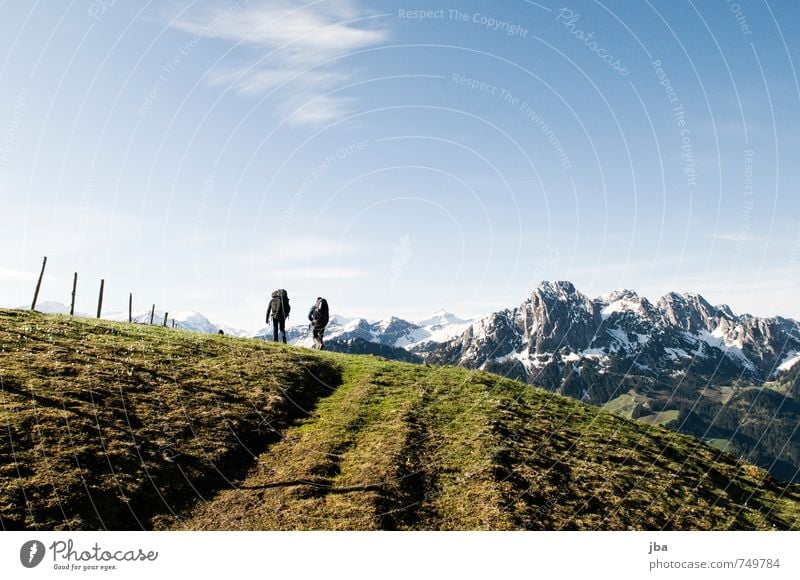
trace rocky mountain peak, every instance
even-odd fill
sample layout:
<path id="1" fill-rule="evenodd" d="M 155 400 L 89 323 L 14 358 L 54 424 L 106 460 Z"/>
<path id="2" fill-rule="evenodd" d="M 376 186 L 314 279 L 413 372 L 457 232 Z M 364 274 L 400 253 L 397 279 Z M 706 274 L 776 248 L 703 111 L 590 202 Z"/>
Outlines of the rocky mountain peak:
<path id="1" fill-rule="evenodd" d="M 634 301 L 640 299 L 639 294 L 635 291 L 630 289 L 626 289 L 622 288 L 611 292 L 600 297 L 600 300 L 611 303 L 623 300 L 627 300 Z"/>
<path id="2" fill-rule="evenodd" d="M 719 324 L 719 319 L 724 314 L 700 295 L 691 293 L 683 294 L 671 291 L 658 301 L 657 306 L 669 325 L 676 326 L 690 333 L 696 333 L 702 331 L 713 331 Z"/>
<path id="3" fill-rule="evenodd" d="M 431 316 L 422 320 L 419 320 L 416 324 L 421 327 L 439 327 L 450 324 L 465 324 L 467 321 L 443 309 L 436 312 Z"/>
<path id="4" fill-rule="evenodd" d="M 551 299 L 573 295 L 578 293 L 574 285 L 568 281 L 542 281 L 537 287 L 532 294 Z"/>
<path id="5" fill-rule="evenodd" d="M 529 345 L 529 352 L 538 354 L 547 351 L 555 351 L 567 345 L 578 349 L 587 348 L 594 333 L 595 319 L 594 307 L 590 299 L 575 289 L 571 281 L 542 282 L 532 294 L 530 300 L 522 305 L 520 309 L 522 326 Z"/>

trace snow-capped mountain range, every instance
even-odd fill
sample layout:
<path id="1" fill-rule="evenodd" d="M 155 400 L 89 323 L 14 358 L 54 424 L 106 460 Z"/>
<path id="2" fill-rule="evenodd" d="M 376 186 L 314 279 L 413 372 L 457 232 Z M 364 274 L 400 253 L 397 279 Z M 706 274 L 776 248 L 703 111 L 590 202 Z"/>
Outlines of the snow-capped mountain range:
<path id="1" fill-rule="evenodd" d="M 740 380 L 764 382 L 800 363 L 800 322 L 780 317 L 766 318 L 734 314 L 727 305 L 713 306 L 700 295 L 669 293 L 654 304 L 630 290 L 620 290 L 592 299 L 580 292 L 569 282 L 543 282 L 520 306 L 495 313 L 476 321 L 459 337 L 444 344 L 431 355 L 430 361 L 491 370 L 533 383 L 544 383 L 552 388 L 572 373 L 580 374 L 586 366 L 592 366 L 601 375 L 612 369 L 661 379 L 678 377 L 690 373 L 701 374 L 717 384 Z"/>
<path id="2" fill-rule="evenodd" d="M 439 344 L 459 336 L 469 328 L 473 321 L 462 319 L 448 312 L 441 310 L 430 317 L 417 322 L 412 322 L 393 316 L 383 320 L 371 321 L 361 318 L 349 319 L 333 315 L 325 331 L 325 340 L 343 342 L 358 339 L 379 345 L 404 349 L 415 354 L 427 352 L 435 348 Z M 287 340 L 292 344 L 311 347 L 313 341 L 307 324 L 287 327 Z M 256 337 L 269 339 L 272 335 L 272 329 L 268 327 L 256 333 Z"/>

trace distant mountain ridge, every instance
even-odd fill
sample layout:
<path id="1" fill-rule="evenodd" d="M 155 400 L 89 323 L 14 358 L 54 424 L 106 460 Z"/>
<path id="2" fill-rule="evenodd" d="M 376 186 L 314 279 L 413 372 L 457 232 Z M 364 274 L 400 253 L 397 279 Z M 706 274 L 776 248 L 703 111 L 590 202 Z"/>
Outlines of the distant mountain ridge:
<path id="1" fill-rule="evenodd" d="M 459 337 L 445 344 L 432 358 L 441 362 L 476 368 L 491 367 L 515 378 L 548 383 L 551 388 L 589 363 L 602 375 L 615 361 L 627 363 L 627 372 L 660 378 L 688 373 L 701 374 L 716 382 L 739 380 L 763 382 L 790 368 L 800 357 L 800 322 L 780 317 L 760 318 L 749 315 L 735 315 L 728 306 L 713 306 L 700 295 L 670 292 L 654 304 L 630 290 L 622 290 L 592 299 L 581 293 L 569 282 L 544 282 L 519 307 L 494 313 L 474 323 Z M 608 393 L 598 393 L 596 399 L 603 399 Z"/>
<path id="2" fill-rule="evenodd" d="M 348 352 L 365 352 L 361 341 L 383 347 L 390 347 L 383 352 L 400 354 L 394 359 L 403 361 L 415 360 L 415 357 L 408 357 L 397 349 L 401 349 L 413 355 L 422 356 L 439 345 L 460 335 L 472 324 L 472 320 L 465 320 L 445 311 L 438 311 L 433 316 L 416 323 L 394 316 L 381 320 L 371 322 L 363 318 L 349 319 L 333 316 L 325 331 L 325 341 L 336 341 L 340 348 L 344 348 L 348 344 L 354 344 L 356 349 Z M 313 341 L 307 324 L 287 327 L 287 341 L 293 345 L 312 347 Z M 265 328 L 255 334 L 257 338 L 272 339 L 272 328 Z"/>

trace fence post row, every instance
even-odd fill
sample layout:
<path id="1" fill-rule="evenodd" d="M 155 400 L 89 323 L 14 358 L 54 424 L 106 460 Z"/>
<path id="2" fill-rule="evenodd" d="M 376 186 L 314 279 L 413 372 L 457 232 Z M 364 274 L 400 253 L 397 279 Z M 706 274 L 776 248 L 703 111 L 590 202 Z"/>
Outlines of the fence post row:
<path id="1" fill-rule="evenodd" d="M 31 310 L 34 311 L 37 303 L 47 263 L 47 256 L 44 256 L 40 273 L 37 281 L 31 306 Z M 78 272 L 74 272 L 70 304 L 69 315 L 74 317 L 77 290 Z M 105 279 L 101 279 L 100 284 L 96 317 L 101 319 L 104 294 Z M 129 292 L 128 313 L 128 322 L 133 323 L 133 294 Z M 154 303 L 151 308 L 149 324 L 153 326 L 156 306 Z M 168 323 L 168 312 L 164 313 L 163 327 L 167 327 Z M 176 329 L 176 321 L 172 319 L 171 327 Z"/>

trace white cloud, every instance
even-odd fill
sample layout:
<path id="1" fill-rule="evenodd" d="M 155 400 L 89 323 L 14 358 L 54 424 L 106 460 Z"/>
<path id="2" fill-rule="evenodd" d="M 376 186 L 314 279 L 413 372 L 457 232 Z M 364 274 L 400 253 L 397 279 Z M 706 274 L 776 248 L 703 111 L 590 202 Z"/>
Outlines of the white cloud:
<path id="1" fill-rule="evenodd" d="M 309 95 L 307 96 L 299 96 L 295 99 L 288 100 L 280 109 L 283 115 L 288 117 L 293 124 L 321 124 L 347 116 L 351 113 L 351 107 L 354 99 L 339 97 L 333 97 L 325 95 Z"/>
<path id="2" fill-rule="evenodd" d="M 354 23 L 370 15 L 353 0 L 320 1 L 307 3 L 291 0 L 269 0 L 255 3 L 243 9 L 231 10 L 238 4 L 233 4 L 227 11 L 218 12 L 205 9 L 202 14 L 191 15 L 177 22 L 175 27 L 197 34 L 202 34 L 263 47 L 276 47 L 291 46 L 293 56 L 299 57 L 314 51 L 325 53 L 332 51 L 349 51 L 382 41 L 386 34 L 380 29 L 361 28 Z"/>
<path id="3" fill-rule="evenodd" d="M 197 36 L 216 38 L 265 51 L 257 61 L 251 65 L 216 69 L 209 76 L 209 83 L 230 86 L 242 95 L 253 96 L 274 92 L 280 103 L 278 113 L 297 124 L 313 124 L 326 122 L 349 113 L 352 99 L 327 94 L 352 77 L 352 72 L 334 61 L 351 52 L 380 44 L 388 38 L 388 32 L 374 25 L 375 14 L 370 13 L 353 0 L 321 1 L 303 4 L 295 0 L 271 0 L 240 8 L 236 3 L 223 12 L 203 9 L 176 21 L 173 27 Z"/>

